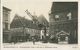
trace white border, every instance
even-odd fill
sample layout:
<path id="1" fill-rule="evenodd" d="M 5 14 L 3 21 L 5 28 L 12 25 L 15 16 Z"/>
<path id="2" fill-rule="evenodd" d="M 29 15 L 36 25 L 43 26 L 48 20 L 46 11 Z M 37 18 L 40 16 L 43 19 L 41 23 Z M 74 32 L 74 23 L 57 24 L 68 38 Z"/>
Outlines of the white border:
<path id="1" fill-rule="evenodd" d="M 1 39 L 1 50 L 15 50 L 13 49 L 18 50 L 19 49 L 20 50 L 24 49 L 25 50 L 29 50 L 27 49 L 32 50 L 39 50 L 43 49 L 48 50 L 54 50 L 52 49 L 59 50 L 80 50 L 80 34 L 79 35 L 80 29 L 79 24 L 80 26 L 80 19 L 79 21 L 80 17 L 79 18 L 80 14 L 79 16 L 80 8 L 79 4 L 80 6 L 80 1 L 78 0 L 52 0 L 55 2 L 73 2 L 71 1 L 76 2 L 78 2 L 78 11 L 79 9 L 78 14 L 78 42 L 79 44 L 77 45 L 72 45 L 74 46 L 70 45 L 69 46 L 65 45 L 61 45 L 60 47 L 56 48 L 33 48 L 35 49 L 31 48 L 3 48 L 2 39 L 3 35 L 2 37 L 2 26 L 3 28 L 2 24 L 2 20 L 0 20 L 0 25 L 1 23 L 0 29 L 1 37 L 0 35 Z M 2 10 L 3 12 L 2 7 L 2 0 L 1 0 L 1 18 L 0 19 L 4 19 L 2 17 L 3 16 L 2 13 L 3 13 Z M 77 46 L 79 48 L 74 48 Z"/>

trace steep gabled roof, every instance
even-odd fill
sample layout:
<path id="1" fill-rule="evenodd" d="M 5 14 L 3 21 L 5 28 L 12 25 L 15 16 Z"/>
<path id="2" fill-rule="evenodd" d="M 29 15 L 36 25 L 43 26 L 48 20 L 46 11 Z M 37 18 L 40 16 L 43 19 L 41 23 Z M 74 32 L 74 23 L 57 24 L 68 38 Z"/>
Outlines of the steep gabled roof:
<path id="1" fill-rule="evenodd" d="M 33 21 L 26 19 L 25 18 L 18 15 L 15 15 L 15 16 L 10 26 L 12 28 L 17 28 L 24 27 L 34 29 L 39 29 L 38 25 L 34 23 L 33 22 Z"/>

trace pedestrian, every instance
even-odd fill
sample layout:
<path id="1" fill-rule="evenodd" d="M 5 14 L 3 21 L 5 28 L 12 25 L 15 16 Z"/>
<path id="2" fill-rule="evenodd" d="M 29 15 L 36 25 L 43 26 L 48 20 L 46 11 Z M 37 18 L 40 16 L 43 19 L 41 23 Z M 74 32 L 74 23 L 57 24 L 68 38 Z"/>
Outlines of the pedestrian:
<path id="1" fill-rule="evenodd" d="M 33 43 L 35 46 L 35 39 L 36 38 L 32 37 Z"/>

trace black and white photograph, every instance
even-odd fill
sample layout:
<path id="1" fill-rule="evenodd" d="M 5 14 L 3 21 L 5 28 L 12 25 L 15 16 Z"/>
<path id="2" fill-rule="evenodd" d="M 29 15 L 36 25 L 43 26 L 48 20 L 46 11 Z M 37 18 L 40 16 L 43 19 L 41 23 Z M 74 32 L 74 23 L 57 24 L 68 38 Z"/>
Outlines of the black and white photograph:
<path id="1" fill-rule="evenodd" d="M 62 2 L 58 1 L 56 2 L 53 0 L 54 1 L 46 0 L 3 0 L 2 3 L 2 39 L 3 47 L 5 48 L 9 47 L 7 48 L 11 47 L 16 48 L 20 47 L 18 48 L 58 48 L 55 46 L 70 45 L 78 45 L 78 3 L 77 1 L 73 2 L 73 1 L 70 2 L 66 1 Z"/>

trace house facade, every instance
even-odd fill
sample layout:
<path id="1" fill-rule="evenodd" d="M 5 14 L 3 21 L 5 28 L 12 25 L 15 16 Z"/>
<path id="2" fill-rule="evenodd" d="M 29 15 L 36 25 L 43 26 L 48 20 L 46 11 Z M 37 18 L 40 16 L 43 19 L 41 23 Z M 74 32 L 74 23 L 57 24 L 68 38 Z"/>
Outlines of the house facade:
<path id="1" fill-rule="evenodd" d="M 3 23 L 2 21 L 3 25 L 3 42 L 8 42 L 9 40 L 9 36 L 10 24 L 10 15 L 11 9 L 4 7 L 3 8 Z"/>
<path id="2" fill-rule="evenodd" d="M 18 15 L 15 15 L 15 16 L 12 22 L 11 23 L 10 28 L 11 28 L 10 32 L 11 30 L 12 37 L 14 40 L 15 41 L 21 41 L 19 40 L 25 41 L 30 40 L 32 37 L 37 36 L 35 37 L 37 41 L 39 37 L 40 39 L 40 30 L 37 24 L 33 23 L 33 21 L 26 19 L 25 18 Z"/>
<path id="3" fill-rule="evenodd" d="M 11 10 L 5 7 L 3 7 L 3 29 L 5 30 L 9 30 L 10 28 L 10 19 L 9 21 L 10 17 L 10 14 Z"/>

